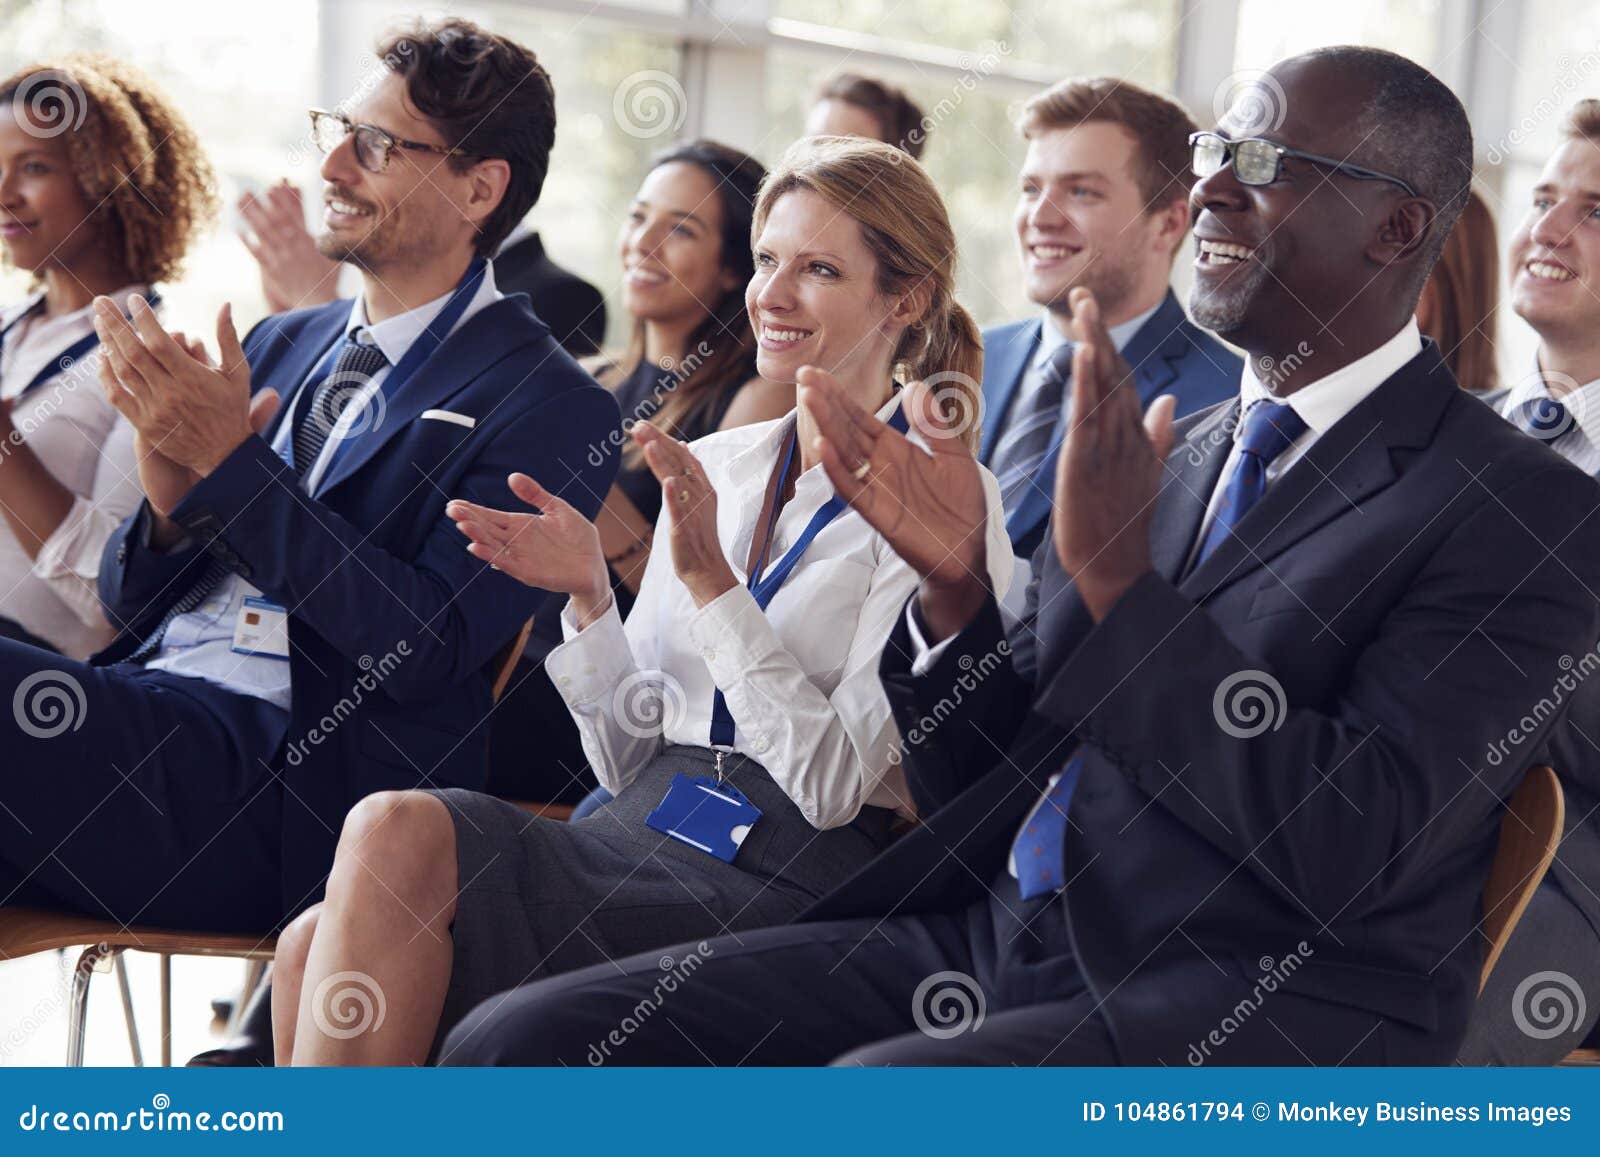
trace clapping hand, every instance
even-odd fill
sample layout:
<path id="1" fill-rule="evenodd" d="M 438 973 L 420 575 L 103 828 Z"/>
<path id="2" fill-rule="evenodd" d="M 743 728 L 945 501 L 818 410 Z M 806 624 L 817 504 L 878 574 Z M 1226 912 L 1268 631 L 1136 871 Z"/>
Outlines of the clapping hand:
<path id="1" fill-rule="evenodd" d="M 964 626 L 985 598 L 987 587 L 986 545 L 987 503 L 979 465 L 957 429 L 940 413 L 932 390 L 923 383 L 910 385 L 904 404 L 910 426 L 923 436 L 931 449 L 926 451 L 855 402 L 829 372 L 809 366 L 799 372 L 799 401 L 819 431 L 816 448 L 822 464 L 837 493 L 889 542 L 898 555 L 924 578 L 918 603 L 930 632 L 940 640 Z"/>
<path id="2" fill-rule="evenodd" d="M 1144 416 L 1130 367 L 1116 350 L 1091 291 L 1080 287 L 1071 291 L 1073 355 L 1071 420 L 1055 473 L 1053 540 L 1062 568 L 1069 575 L 1094 618 L 1102 619 L 1126 590 L 1152 568 L 1149 527 L 1159 489 L 1164 462 L 1173 444 L 1174 397 L 1159 397 Z"/>
<path id="3" fill-rule="evenodd" d="M 321 255 L 306 225 L 301 190 L 284 180 L 260 194 L 245 192 L 238 201 L 238 209 L 249 229 L 239 231 L 240 238 L 259 265 L 263 292 L 269 311 L 276 313 L 330 302 L 336 299 L 340 264 Z"/>
<path id="4" fill-rule="evenodd" d="M 704 606 L 739 583 L 727 560 L 717 534 L 717 496 L 698 460 L 687 446 L 645 421 L 634 425 L 631 434 L 644 449 L 646 463 L 661 484 L 665 501 L 672 517 L 671 548 L 675 572 L 698 606 Z"/>
<path id="5" fill-rule="evenodd" d="M 508 483 L 514 495 L 535 509 L 530 512 L 505 512 L 460 499 L 447 503 L 446 513 L 469 540 L 468 552 L 527 585 L 573 596 L 573 610 L 583 626 L 604 612 L 610 601 L 609 579 L 596 526 L 569 503 L 522 473 L 510 474 Z"/>

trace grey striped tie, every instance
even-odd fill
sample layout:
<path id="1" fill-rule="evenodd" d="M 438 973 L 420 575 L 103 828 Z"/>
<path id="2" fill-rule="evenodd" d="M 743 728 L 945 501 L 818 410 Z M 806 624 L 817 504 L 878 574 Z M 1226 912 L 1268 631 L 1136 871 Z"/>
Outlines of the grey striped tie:
<path id="1" fill-rule="evenodd" d="M 332 370 L 315 388 L 299 418 L 293 433 L 293 454 L 295 471 L 302 479 L 309 473 L 327 442 L 344 409 L 351 404 L 362 404 L 372 377 L 388 364 L 387 358 L 377 345 L 360 344 L 349 336 L 339 354 Z M 361 426 L 358 421 L 351 429 Z"/>
<path id="2" fill-rule="evenodd" d="M 1022 409 L 1015 414 L 991 457 L 991 468 L 998 481 L 1004 510 L 1010 513 L 1026 491 L 1049 449 L 1052 434 L 1062 413 L 1067 381 L 1070 376 L 1073 346 L 1069 342 L 1053 352 L 1043 367 L 1039 384 L 1023 401 Z"/>

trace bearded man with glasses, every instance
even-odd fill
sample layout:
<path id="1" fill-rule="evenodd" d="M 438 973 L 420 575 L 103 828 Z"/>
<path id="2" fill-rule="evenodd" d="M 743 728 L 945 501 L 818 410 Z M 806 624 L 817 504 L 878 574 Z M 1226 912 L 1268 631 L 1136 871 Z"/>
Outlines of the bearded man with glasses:
<path id="1" fill-rule="evenodd" d="M 319 248 L 361 268 L 359 298 L 267 318 L 240 342 L 227 306 L 219 316 L 216 355 L 163 327 L 137 297 L 129 321 L 100 298 L 95 321 L 105 348 L 102 388 L 136 429 L 145 503 L 110 540 L 100 574 L 101 597 L 122 635 L 88 664 L 0 640 L 0 695 L 16 709 L 0 715 L 0 899 L 148 924 L 266 934 L 319 898 L 345 812 L 363 796 L 383 789 L 483 785 L 494 660 L 534 612 L 541 595 L 471 556 L 443 509 L 451 498 L 510 507 L 509 473 L 531 470 L 591 517 L 613 480 L 614 460 L 591 466 L 586 453 L 619 424 L 618 406 L 557 345 L 522 296 L 502 297 L 487 257 L 540 196 L 554 135 L 553 90 L 533 52 L 459 19 L 400 33 L 378 49 L 386 73 L 344 119 L 314 114 L 327 188 Z"/>

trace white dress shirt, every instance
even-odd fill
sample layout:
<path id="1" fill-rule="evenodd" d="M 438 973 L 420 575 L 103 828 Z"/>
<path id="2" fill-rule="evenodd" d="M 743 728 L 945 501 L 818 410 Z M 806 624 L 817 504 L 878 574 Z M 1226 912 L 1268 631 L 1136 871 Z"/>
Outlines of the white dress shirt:
<path id="1" fill-rule="evenodd" d="M 1315 441 L 1422 350 L 1420 330 L 1414 317 L 1398 332 L 1380 346 L 1338 370 L 1309 383 L 1282 400 L 1256 377 L 1250 357 L 1245 358 L 1240 394 L 1240 417 L 1233 431 L 1233 445 L 1209 500 L 1206 515 L 1187 560 L 1191 566 L 1222 501 L 1226 482 L 1237 468 L 1245 414 L 1258 402 L 1285 401 L 1307 426 L 1307 430 L 1265 468 L 1267 488 L 1303 457 Z"/>
<path id="2" fill-rule="evenodd" d="M 228 574 L 193 611 L 175 617 L 169 625 L 161 647 L 146 667 L 206 680 L 234 692 L 261 698 L 288 711 L 291 700 L 290 663 L 284 659 L 233 650 L 235 627 L 245 599 L 262 597 L 263 592 L 236 574 Z M 344 443 L 343 430 L 357 422 L 370 420 L 364 401 L 381 388 L 389 373 L 449 301 L 450 292 L 409 312 L 369 325 L 362 295 L 355 298 L 344 332 L 358 342 L 378 345 L 389 363 L 373 374 L 363 392 L 349 401 L 301 484 L 314 494 L 333 456 Z M 487 264 L 482 282 L 450 333 L 502 296 L 496 287 L 491 264 Z M 308 390 L 299 388 L 274 438 L 273 447 L 281 454 L 291 441 L 299 409 L 309 403 Z M 185 549 L 187 541 L 172 549 Z"/>
<path id="3" fill-rule="evenodd" d="M 1265 468 L 1268 488 L 1308 452 L 1313 443 L 1422 350 L 1421 334 L 1414 317 L 1396 334 L 1374 350 L 1342 368 L 1304 386 L 1283 399 L 1307 425 L 1307 431 Z M 1207 510 L 1189 556 L 1190 566 L 1214 518 L 1227 482 L 1238 465 L 1242 418 L 1234 428 L 1232 448 L 1207 505 Z M 907 615 L 915 654 L 912 670 L 915 676 L 927 672 L 951 639 L 929 648 L 912 611 L 908 606 Z M 1241 417 L 1255 403 L 1277 399 L 1275 394 L 1255 376 L 1251 362 L 1247 356 L 1240 388 Z M 1020 834 L 1060 777 L 1060 772 L 1050 777 L 1043 793 L 1018 828 Z M 1014 879 L 1017 875 L 1014 845 L 1008 868 Z"/>
<path id="4" fill-rule="evenodd" d="M 25 387 L 75 342 L 94 333 L 92 305 L 53 318 L 31 313 L 7 333 L 0 356 L 0 398 L 13 402 L 12 422 L 18 436 L 74 498 L 66 517 L 31 559 L 8 525 L 0 524 L 0 613 L 72 658 L 83 658 L 109 643 L 115 632 L 105 617 L 96 590 L 101 551 L 116 528 L 143 497 L 137 473 L 133 430 L 105 397 L 98 378 L 99 347 L 24 394 Z M 133 294 L 149 295 L 149 286 L 130 285 L 110 295 L 125 311 Z M 17 320 L 39 300 L 37 296 L 0 316 L 0 325 Z"/>
<path id="5" fill-rule="evenodd" d="M 1553 439 L 1545 439 L 1546 444 L 1591 476 L 1600 474 L 1600 378 L 1586 383 L 1556 399 L 1566 409 L 1573 422 L 1572 428 Z M 1527 402 L 1554 398 L 1547 388 L 1546 379 L 1536 357 L 1533 370 L 1508 391 L 1500 407 L 1501 415 L 1509 421 L 1517 422 L 1519 409 Z"/>
<path id="6" fill-rule="evenodd" d="M 546 658 L 547 670 L 574 715 L 590 765 L 607 791 L 618 795 L 666 744 L 708 747 L 715 689 L 722 689 L 735 726 L 733 749 L 760 763 L 817 829 L 847 825 L 865 804 L 913 812 L 900 767 L 900 737 L 878 676 L 879 658 L 902 607 L 918 585 L 917 575 L 861 517 L 847 509 L 820 531 L 764 613 L 746 586 L 745 565 L 757 534 L 768 483 L 796 421 L 793 412 L 785 418 L 714 433 L 690 444 L 717 495 L 717 536 L 740 583 L 701 609 L 674 572 L 670 549 L 652 550 L 633 611 L 624 626 L 613 602 L 604 615 L 579 632 L 569 604 L 562 617 L 565 640 Z M 793 497 L 779 513 L 768 565 L 783 557 L 834 490 L 819 464 L 799 475 Z M 996 591 L 1006 590 L 1013 563 L 997 484 L 986 468 L 981 472 L 988 500 L 987 565 Z M 655 540 L 665 544 L 671 532 L 670 507 L 662 507 Z M 887 419 L 899 404 L 898 392 L 877 414 Z"/>

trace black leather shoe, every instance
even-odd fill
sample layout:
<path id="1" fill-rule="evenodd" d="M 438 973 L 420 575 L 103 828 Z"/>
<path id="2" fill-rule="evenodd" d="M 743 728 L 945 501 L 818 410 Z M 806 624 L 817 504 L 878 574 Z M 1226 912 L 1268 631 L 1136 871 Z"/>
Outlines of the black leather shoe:
<path id="1" fill-rule="evenodd" d="M 271 1067 L 275 1064 L 271 1015 L 271 985 L 270 978 L 257 985 L 244 1012 L 239 1033 L 225 1046 L 205 1051 L 191 1058 L 185 1067 Z"/>

